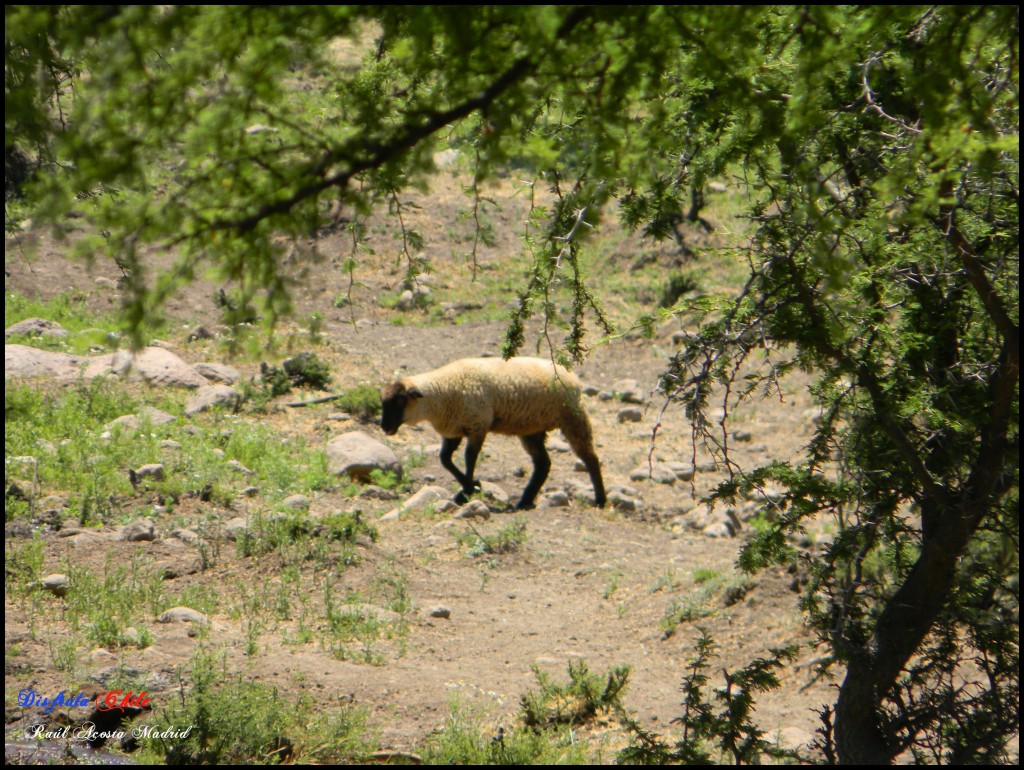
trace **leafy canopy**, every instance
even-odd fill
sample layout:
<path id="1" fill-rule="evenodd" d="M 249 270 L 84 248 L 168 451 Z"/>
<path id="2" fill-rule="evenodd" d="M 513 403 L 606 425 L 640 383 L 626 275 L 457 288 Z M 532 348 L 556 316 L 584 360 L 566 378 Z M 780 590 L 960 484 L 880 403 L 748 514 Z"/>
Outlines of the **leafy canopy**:
<path id="1" fill-rule="evenodd" d="M 833 519 L 836 533 L 822 558 L 803 556 L 812 579 L 802 603 L 829 661 L 846 667 L 837 702 L 822 711 L 825 757 L 857 763 L 889 762 L 909 750 L 920 762 L 1000 760 L 1019 719 L 1019 470 L 1019 11 L 1016 6 L 754 7 L 633 6 L 481 7 L 6 7 L 6 137 L 34 158 L 40 171 L 29 191 L 39 216 L 59 225 L 72 210 L 89 218 L 97 235 L 80 248 L 114 254 L 129 275 L 125 320 L 134 334 L 176 287 L 206 270 L 238 283 L 243 304 L 258 303 L 270 317 L 289 308 L 282 257 L 316 249 L 309 239 L 343 210 L 354 220 L 429 177 L 436 149 L 452 145 L 472 159 L 477 200 L 479 182 L 509 166 L 526 169 L 555 193 L 551 210 L 537 211 L 526 244 L 535 262 L 506 336 L 506 354 L 522 347 L 524 321 L 534 311 L 547 316 L 567 294 L 573 311 L 565 355 L 582 359 L 588 315 L 611 331 L 579 265 L 590 227 L 612 212 L 651 238 L 668 235 L 686 197 L 696 200 L 709 179 L 729 178 L 746 192 L 750 230 L 735 248 L 747 257 L 750 278 L 737 297 L 706 297 L 673 307 L 691 338 L 667 363 L 661 391 L 692 418 L 695 440 L 707 443 L 735 472 L 716 494 L 722 499 L 772 482 L 787 490 L 768 524 L 739 557 L 748 570 L 796 558 L 786 538 L 814 516 Z M 705 417 L 713 397 L 729 412 L 739 399 L 777 392 L 784 373 L 798 367 L 814 373 L 823 420 L 801 461 L 740 470 L 731 460 L 726 429 Z M 149 276 L 144 248 L 168 249 L 177 259 L 174 270 Z M 358 61 L 340 41 L 360 40 Z M 422 268 L 406 248 L 409 272 Z"/>

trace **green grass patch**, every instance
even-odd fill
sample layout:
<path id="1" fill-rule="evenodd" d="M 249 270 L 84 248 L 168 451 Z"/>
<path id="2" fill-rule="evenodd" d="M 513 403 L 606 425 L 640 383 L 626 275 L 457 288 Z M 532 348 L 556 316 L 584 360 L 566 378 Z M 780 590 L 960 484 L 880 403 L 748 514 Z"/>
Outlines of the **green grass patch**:
<path id="1" fill-rule="evenodd" d="M 514 729 L 486 728 L 457 704 L 453 704 L 444 727 L 437 733 L 429 738 L 420 753 L 425 764 L 438 765 L 584 765 L 589 763 L 585 745 L 580 742 L 568 726 L 560 726 L 539 730 L 523 727 Z"/>
<path id="2" fill-rule="evenodd" d="M 29 298 L 15 292 L 5 292 L 5 329 L 28 318 L 40 318 L 58 323 L 67 331 L 67 335 L 60 337 L 48 335 L 13 335 L 7 342 L 27 345 L 38 348 L 80 355 L 116 348 L 121 344 L 120 321 L 113 313 L 97 313 L 88 307 L 86 294 L 79 292 L 64 292 L 48 300 Z"/>
<path id="3" fill-rule="evenodd" d="M 461 546 L 466 547 L 468 556 L 473 558 L 484 555 L 497 555 L 510 553 L 518 550 L 527 541 L 527 523 L 524 516 L 516 516 L 512 521 L 502 526 L 496 532 L 489 534 L 483 534 L 474 525 L 467 522 L 469 528 L 458 536 L 458 541 Z"/>
<path id="4" fill-rule="evenodd" d="M 282 437 L 274 429 L 229 415 L 214 415 L 186 423 L 151 424 L 143 409 L 152 405 L 173 416 L 181 413 L 184 393 L 159 391 L 140 394 L 137 389 L 121 383 L 99 380 L 63 389 L 15 386 L 5 389 L 5 476 L 23 481 L 36 495 L 67 494 L 69 512 L 85 525 L 130 520 L 140 513 L 130 500 L 141 494 L 166 503 L 191 495 L 228 505 L 242 488 L 254 485 L 269 505 L 275 505 L 289 495 L 321 490 L 334 484 L 324 453 L 299 437 Z M 164 464 L 163 479 L 139 478 L 134 486 L 128 470 L 152 463 Z M 110 423 L 126 414 L 138 414 L 141 422 L 137 429 Z"/>
<path id="5" fill-rule="evenodd" d="M 168 698 L 148 723 L 150 737 L 143 737 L 140 763 L 164 763 L 169 765 L 218 764 L 359 764 L 369 759 L 377 746 L 376 739 L 367 727 L 365 710 L 360 708 L 331 708 L 307 695 L 289 699 L 267 684 L 245 681 L 228 673 L 224 662 L 212 653 L 200 651 L 193 659 L 190 687 L 180 697 Z"/>
<path id="6" fill-rule="evenodd" d="M 565 683 L 555 683 L 549 675 L 537 666 L 532 667 L 539 686 L 539 691 L 526 693 L 522 698 L 521 718 L 524 724 L 532 727 L 559 724 L 579 725 L 588 721 L 598 714 L 621 708 L 620 698 L 627 683 L 630 667 L 625 665 L 617 667 L 604 675 L 591 673 L 585 660 L 570 660 L 568 667 L 569 681 Z"/>

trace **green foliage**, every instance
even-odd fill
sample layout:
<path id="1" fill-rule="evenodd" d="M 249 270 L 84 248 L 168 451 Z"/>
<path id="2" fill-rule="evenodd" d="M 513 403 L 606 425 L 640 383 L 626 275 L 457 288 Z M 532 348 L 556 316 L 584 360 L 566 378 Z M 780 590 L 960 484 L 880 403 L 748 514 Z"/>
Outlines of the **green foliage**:
<path id="1" fill-rule="evenodd" d="M 380 414 L 381 406 L 379 390 L 374 386 L 367 384 L 361 384 L 345 391 L 336 403 L 338 407 L 360 419 L 370 419 Z"/>
<path id="2" fill-rule="evenodd" d="M 117 348 L 121 338 L 117 332 L 118 324 L 116 317 L 92 311 L 88 306 L 86 295 L 76 292 L 64 292 L 46 301 L 28 298 L 14 292 L 5 292 L 5 329 L 24 319 L 35 317 L 57 322 L 69 333 L 66 337 L 44 335 L 19 339 L 20 335 L 13 335 L 7 338 L 8 343 L 23 342 L 35 347 L 82 355 L 92 352 L 97 348 L 102 349 Z"/>
<path id="3" fill-rule="evenodd" d="M 760 764 L 763 755 L 776 759 L 797 758 L 770 745 L 753 721 L 754 695 L 779 688 L 778 671 L 795 658 L 797 648 L 773 649 L 770 657 L 757 659 L 738 672 L 723 671 L 725 686 L 710 692 L 707 671 L 715 654 L 716 645 L 704 631 L 696 641 L 696 654 L 682 683 L 684 712 L 676 721 L 682 726 L 682 733 L 673 746 L 660 736 L 645 730 L 634 720 L 626 718 L 626 724 L 635 739 L 633 745 L 621 752 L 618 757 L 619 763 L 656 764 L 711 764 L 717 761 L 732 764 Z"/>
<path id="4" fill-rule="evenodd" d="M 309 387 L 323 390 L 327 389 L 331 381 L 330 367 L 313 353 L 304 352 L 283 361 L 281 368 L 262 363 L 260 377 L 263 388 L 267 391 L 270 399 L 287 393 L 294 387 Z"/>
<path id="5" fill-rule="evenodd" d="M 517 551 L 527 539 L 527 522 L 525 517 L 516 515 L 512 521 L 502 526 L 494 534 L 482 534 L 471 523 L 468 530 L 458 537 L 459 543 L 467 547 L 467 556 L 474 557 L 485 555 L 499 555 Z"/>
<path id="6" fill-rule="evenodd" d="M 569 728 L 549 728 L 542 730 L 528 728 L 487 730 L 465 713 L 465 709 L 455 704 L 443 728 L 428 740 L 421 753 L 425 764 L 448 765 L 585 765 L 589 759 Z"/>
<path id="7" fill-rule="evenodd" d="M 581 659 L 568 662 L 569 683 L 565 684 L 554 683 L 548 674 L 537 666 L 532 667 L 541 691 L 523 694 L 521 705 L 521 719 L 526 726 L 533 727 L 561 724 L 579 725 L 585 723 L 599 713 L 622 709 L 620 698 L 628 681 L 629 666 L 619 666 L 604 676 L 591 673 L 585 661 Z"/>
<path id="8" fill-rule="evenodd" d="M 748 228 L 715 254 L 747 262 L 745 284 L 727 296 L 684 297 L 671 311 L 692 334 L 666 365 L 661 391 L 692 420 L 694 439 L 728 462 L 726 435 L 707 415 L 715 398 L 730 412 L 736 401 L 784 391 L 782 379 L 795 368 L 812 373 L 823 419 L 801 459 L 738 472 L 716 492 L 721 500 L 771 483 L 787 490 L 739 560 L 750 571 L 797 558 L 786 537 L 823 518 L 836 532 L 822 556 L 806 557 L 811 578 L 801 603 L 819 640 L 847 670 L 826 733 L 825 755 L 856 764 L 887 763 L 910 755 L 943 762 L 1000 760 L 1019 721 L 1018 518 L 1019 437 L 1019 9 L 1015 6 L 486 6 L 455 12 L 443 6 L 267 6 L 10 7 L 6 9 L 6 144 L 29 154 L 38 170 L 14 212 L 86 232 L 75 244 L 82 253 L 111 253 L 125 271 L 125 325 L 137 345 L 144 325 L 178 287 L 207 268 L 231 287 L 224 295 L 239 318 L 274 318 L 291 307 L 281 267 L 343 208 L 357 224 L 374 205 L 387 206 L 403 232 L 397 258 L 410 278 L 425 268 L 418 255 L 423 236 L 404 225 L 402 192 L 425 182 L 442 139 L 472 159 L 474 209 L 479 209 L 480 182 L 510 169 L 551 191 L 549 206 L 532 203 L 522 241 L 532 264 L 511 316 L 503 351 L 510 356 L 525 347 L 528 318 L 542 319 L 541 337 L 563 361 L 583 359 L 591 330 L 614 331 L 588 279 L 589 234 L 612 214 L 647 238 L 672 236 L 682 203 L 716 179 L 741 184 Z M 374 36 L 373 49 L 340 65 L 328 41 L 347 43 L 364 31 Z M 146 256 L 154 247 L 174 254 L 175 266 L 156 275 Z M 983 680 L 966 682 L 959 666 L 985 671 Z"/>
<path id="9" fill-rule="evenodd" d="M 238 538 L 239 553 L 245 557 L 260 556 L 276 551 L 286 552 L 290 547 L 299 544 L 310 547 L 310 540 L 317 539 L 326 542 L 336 542 L 342 545 L 344 553 L 342 559 L 345 564 L 353 563 L 356 558 L 350 547 L 356 544 L 362 536 L 375 542 L 379 534 L 374 527 L 363 521 L 359 513 L 340 512 L 315 520 L 310 519 L 307 513 L 291 512 L 277 515 L 255 517 L 251 528 L 246 529 Z"/>
<path id="10" fill-rule="evenodd" d="M 168 699 L 156 709 L 147 738 L 142 741 L 143 755 L 167 764 L 276 764 L 284 762 L 335 763 L 366 761 L 376 747 L 376 741 L 367 734 L 365 711 L 358 709 L 322 710 L 312 697 L 302 696 L 296 700 L 286 699 L 274 687 L 258 682 L 247 682 L 228 673 L 225 664 L 212 652 L 201 650 L 193 658 L 190 686 L 183 688 L 182 697 Z"/>
<path id="11" fill-rule="evenodd" d="M 127 566 L 107 562 L 100 576 L 71 562 L 63 570 L 68 577 L 68 594 L 63 598 L 64 616 L 74 634 L 82 632 L 92 645 L 107 647 L 137 646 L 146 648 L 152 641 L 152 635 L 146 629 L 133 635 L 126 634 L 127 629 L 139 627 L 173 605 L 159 570 L 146 560 L 135 557 Z"/>
<path id="12" fill-rule="evenodd" d="M 271 504 L 292 494 L 325 488 L 332 482 L 323 453 L 308 446 L 299 436 L 283 440 L 268 426 L 239 421 L 227 427 L 221 422 L 186 427 L 177 422 L 153 425 L 144 408 L 152 405 L 173 415 L 181 410 L 181 394 L 146 394 L 145 398 L 128 385 L 100 378 L 71 387 L 49 389 L 12 385 L 5 389 L 5 453 L 8 458 L 32 457 L 37 496 L 65 492 L 82 525 L 105 523 L 137 515 L 130 502 L 136 494 L 154 493 L 161 501 L 191 496 L 208 499 L 229 499 L 241 482 L 256 485 Z M 144 479 L 133 487 L 128 469 L 159 462 L 165 465 L 164 481 Z M 109 423 L 127 414 L 139 415 L 137 430 Z M 20 472 L 9 460 L 6 472 L 18 478 Z M 160 444 L 169 439 L 178 446 L 171 451 Z"/>

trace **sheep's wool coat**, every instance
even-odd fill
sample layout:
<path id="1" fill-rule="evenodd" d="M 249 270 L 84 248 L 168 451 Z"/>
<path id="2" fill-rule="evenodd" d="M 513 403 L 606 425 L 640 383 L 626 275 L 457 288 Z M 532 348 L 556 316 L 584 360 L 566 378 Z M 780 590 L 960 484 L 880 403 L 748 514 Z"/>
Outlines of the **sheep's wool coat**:
<path id="1" fill-rule="evenodd" d="M 505 360 L 494 358 L 462 359 L 427 373 L 405 377 L 403 382 L 420 390 L 424 397 L 409 401 L 404 414 L 406 423 L 429 421 L 440 435 L 447 438 L 482 436 L 489 432 L 522 436 L 548 431 L 558 426 L 566 434 L 583 431 L 589 439 L 589 425 L 580 405 L 581 383 L 574 374 L 548 360 L 524 357 Z"/>

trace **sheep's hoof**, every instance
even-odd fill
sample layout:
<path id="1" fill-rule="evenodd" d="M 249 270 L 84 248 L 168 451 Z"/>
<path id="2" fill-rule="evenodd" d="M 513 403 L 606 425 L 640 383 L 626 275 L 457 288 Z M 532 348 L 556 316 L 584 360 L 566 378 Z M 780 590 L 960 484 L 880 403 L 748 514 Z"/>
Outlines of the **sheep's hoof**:
<path id="1" fill-rule="evenodd" d="M 479 482 L 475 482 L 472 490 L 468 495 L 466 490 L 460 490 L 452 500 L 457 504 L 462 505 L 468 502 L 470 495 L 478 493 L 482 491 L 482 487 Z"/>
<path id="2" fill-rule="evenodd" d="M 535 502 L 531 501 L 521 501 L 516 505 L 516 510 L 531 510 L 536 508 Z"/>

